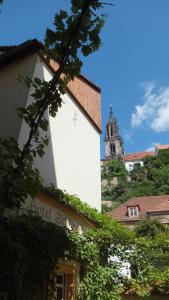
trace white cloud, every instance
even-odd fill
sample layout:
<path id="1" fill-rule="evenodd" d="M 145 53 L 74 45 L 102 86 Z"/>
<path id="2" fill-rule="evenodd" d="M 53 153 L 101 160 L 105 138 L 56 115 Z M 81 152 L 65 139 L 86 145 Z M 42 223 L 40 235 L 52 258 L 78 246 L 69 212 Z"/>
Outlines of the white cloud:
<path id="1" fill-rule="evenodd" d="M 130 130 L 125 130 L 127 129 L 123 130 L 123 135 L 124 141 L 128 142 L 128 140 L 129 142 L 132 136 L 132 131 Z"/>
<path id="2" fill-rule="evenodd" d="M 131 123 L 133 128 L 138 127 L 143 123 L 146 122 L 154 131 L 159 132 L 163 132 L 169 130 L 169 86 L 165 87 L 157 88 L 156 84 L 153 82 L 148 82 L 141 85 L 144 90 L 143 104 L 140 104 L 135 107 L 135 110 L 132 115 Z"/>

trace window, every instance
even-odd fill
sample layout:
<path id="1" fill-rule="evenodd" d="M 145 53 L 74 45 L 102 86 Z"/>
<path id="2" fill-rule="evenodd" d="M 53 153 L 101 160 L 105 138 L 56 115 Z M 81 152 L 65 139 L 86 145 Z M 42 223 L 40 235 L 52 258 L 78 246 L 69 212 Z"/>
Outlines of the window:
<path id="1" fill-rule="evenodd" d="M 137 217 L 139 213 L 138 206 L 134 206 L 136 207 L 129 207 L 128 209 L 128 213 L 129 217 Z"/>
<path id="2" fill-rule="evenodd" d="M 116 150 L 115 152 L 115 145 L 114 144 L 110 144 L 110 153 L 111 155 L 115 154 Z"/>
<path id="3" fill-rule="evenodd" d="M 130 209 L 130 215 L 133 216 L 137 216 L 137 208 L 135 207 L 131 208 Z"/>
<path id="4" fill-rule="evenodd" d="M 111 126 L 111 137 L 113 137 L 113 128 Z"/>
<path id="5" fill-rule="evenodd" d="M 114 145 L 110 144 L 110 154 L 114 153 L 113 152 L 113 146 Z"/>
<path id="6" fill-rule="evenodd" d="M 57 273 L 56 284 L 56 300 L 64 300 L 65 298 L 65 275 L 63 273 L 59 273 L 58 275 Z"/>

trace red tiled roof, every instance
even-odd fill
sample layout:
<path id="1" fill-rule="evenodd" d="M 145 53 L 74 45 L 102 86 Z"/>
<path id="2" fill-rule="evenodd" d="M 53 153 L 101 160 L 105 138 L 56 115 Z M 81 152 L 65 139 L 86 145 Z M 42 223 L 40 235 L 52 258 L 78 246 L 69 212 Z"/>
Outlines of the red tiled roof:
<path id="1" fill-rule="evenodd" d="M 169 213 L 169 195 L 162 195 L 158 196 L 149 196 L 132 198 L 130 199 L 126 202 L 118 207 L 114 209 L 109 213 L 108 213 L 111 217 L 120 221 L 128 222 L 141 220 L 143 218 L 149 213 L 158 212 L 164 212 L 168 211 Z M 139 213 L 138 217 L 129 217 L 128 214 L 128 207 L 132 207 L 132 206 L 136 207 L 135 206 L 139 207 Z"/>
<path id="2" fill-rule="evenodd" d="M 67 88 L 68 93 L 73 97 L 80 106 L 83 109 L 99 132 L 100 134 L 101 132 L 101 107 L 100 109 L 101 103 L 100 90 L 89 81 L 82 76 L 81 74 L 79 77 L 76 77 L 68 83 Z M 51 60 L 50 62 L 50 66 L 54 72 L 58 69 L 59 65 L 57 62 Z"/>
<path id="3" fill-rule="evenodd" d="M 169 145 L 156 145 L 156 147 L 158 150 L 169 149 Z"/>
<path id="4" fill-rule="evenodd" d="M 140 160 L 147 156 L 153 156 L 154 154 L 154 152 L 152 151 L 148 151 L 150 152 L 146 152 L 134 153 L 124 155 L 123 160 L 126 161 Z"/>

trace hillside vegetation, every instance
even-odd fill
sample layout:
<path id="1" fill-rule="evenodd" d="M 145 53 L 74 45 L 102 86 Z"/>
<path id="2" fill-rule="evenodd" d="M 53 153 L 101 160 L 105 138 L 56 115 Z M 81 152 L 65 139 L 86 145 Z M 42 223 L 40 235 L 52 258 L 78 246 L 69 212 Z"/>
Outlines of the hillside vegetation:
<path id="1" fill-rule="evenodd" d="M 169 194 L 169 150 L 160 150 L 158 155 L 150 157 L 145 157 L 144 161 L 144 165 L 142 168 L 139 163 L 135 165 L 133 170 L 129 173 L 126 171 L 122 160 L 115 160 L 109 161 L 103 166 L 102 171 L 102 180 L 106 181 L 106 185 L 102 189 L 102 200 L 107 201 L 111 201 L 117 203 L 125 202 L 132 197 L 156 195 Z M 116 184 L 113 183 L 113 178 L 117 177 Z"/>

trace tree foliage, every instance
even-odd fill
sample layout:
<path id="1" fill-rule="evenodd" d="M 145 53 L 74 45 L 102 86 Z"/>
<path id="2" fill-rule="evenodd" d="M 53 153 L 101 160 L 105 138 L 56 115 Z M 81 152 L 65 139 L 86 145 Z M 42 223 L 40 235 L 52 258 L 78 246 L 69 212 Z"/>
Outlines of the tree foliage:
<path id="1" fill-rule="evenodd" d="M 111 180 L 115 177 L 116 177 L 120 180 L 121 178 L 125 178 L 127 174 L 127 172 L 122 160 L 120 159 L 116 159 L 118 160 L 110 160 L 103 164 L 102 169 L 102 179 L 106 179 L 110 181 Z"/>
<path id="2" fill-rule="evenodd" d="M 158 235 L 162 233 L 168 232 L 166 226 L 158 221 L 158 219 L 145 218 L 136 226 L 135 231 L 137 236 L 140 237 L 154 238 Z"/>
<path id="3" fill-rule="evenodd" d="M 105 189 L 103 190 L 102 197 L 103 200 L 108 200 L 119 203 L 127 201 L 128 199 L 132 197 L 147 196 L 156 195 L 169 194 L 169 150 L 160 150 L 158 156 L 148 157 L 144 158 L 144 167 L 139 164 L 135 164 L 133 170 L 119 180 L 118 179 L 118 184 L 114 186 L 111 183 L 111 179 Z M 115 174 L 113 168 L 109 168 L 110 172 L 109 173 L 109 178 L 112 179 L 116 174 L 116 177 L 120 176 L 121 171 L 117 171 L 120 173 Z M 111 164 L 115 167 L 117 162 L 111 160 Z M 105 176 L 103 169 L 103 177 Z M 110 165 L 109 161 L 107 165 Z"/>
<path id="4" fill-rule="evenodd" d="M 39 300 L 48 299 L 49 294 L 49 290 L 52 285 L 52 274 L 54 274 L 56 270 L 56 264 L 60 258 L 64 258 L 64 252 L 70 248 L 69 245 L 68 232 L 63 228 L 59 227 L 54 224 L 43 221 L 40 217 L 33 215 L 24 215 L 25 214 L 12 217 L 0 216 L 0 251 L 1 255 L 0 260 L 1 269 L 0 276 L 0 298 L 3 299 L 13 300 L 24 299 L 24 300 L 33 299 Z"/>
<path id="5" fill-rule="evenodd" d="M 81 278 L 77 293 L 79 300 L 91 299 L 102 300 L 114 300 L 119 299 L 121 294 L 125 292 L 134 293 L 141 295 L 147 295 L 155 292 L 163 294 L 169 292 L 168 288 L 169 252 L 169 239 L 168 230 L 157 221 L 151 221 L 147 220 L 142 223 L 143 233 L 141 238 L 139 234 L 135 236 L 133 232 L 129 231 L 123 226 L 107 216 L 98 212 L 94 209 L 90 208 L 87 204 L 81 202 L 77 197 L 66 194 L 52 187 L 44 190 L 67 205 L 72 205 L 76 210 L 95 222 L 96 229 L 87 231 L 80 236 L 77 231 L 69 233 L 73 248 L 69 248 L 69 257 L 81 262 Z M 131 264 L 132 272 L 132 278 L 130 279 L 121 275 L 120 269 L 126 262 Z M 114 264 L 110 258 L 113 257 L 118 257 L 118 263 Z"/>

